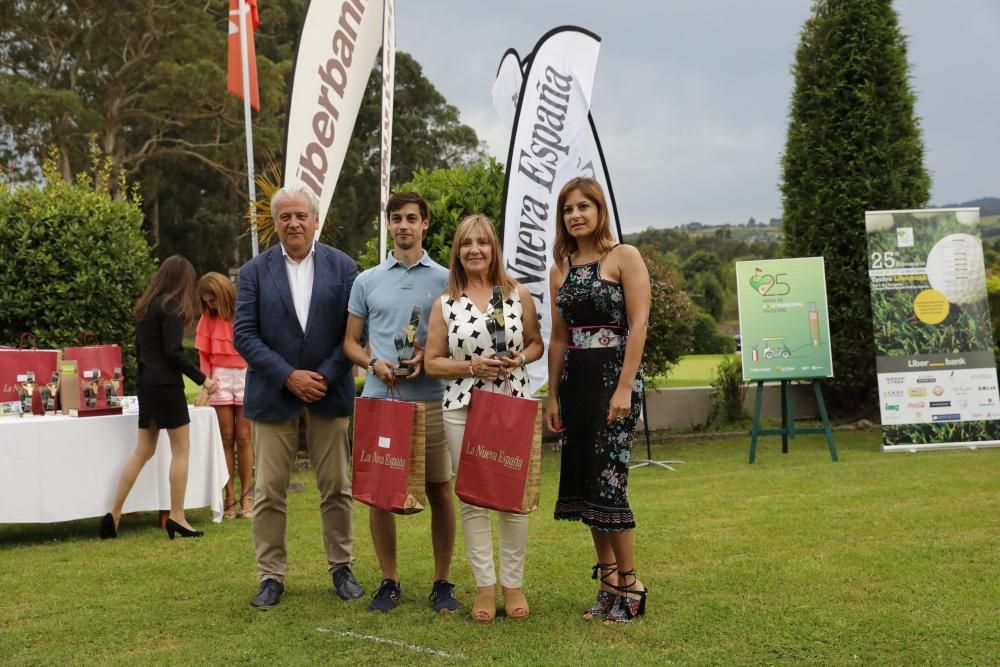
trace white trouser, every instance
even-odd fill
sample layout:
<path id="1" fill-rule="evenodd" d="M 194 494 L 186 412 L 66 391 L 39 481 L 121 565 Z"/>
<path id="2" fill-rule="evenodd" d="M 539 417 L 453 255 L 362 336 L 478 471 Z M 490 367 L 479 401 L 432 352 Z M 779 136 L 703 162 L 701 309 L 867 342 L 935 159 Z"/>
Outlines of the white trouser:
<path id="1" fill-rule="evenodd" d="M 460 500 L 463 533 L 468 558 L 478 587 L 495 586 L 496 582 L 490 514 L 491 510 L 468 504 Z M 500 576 L 501 585 L 508 588 L 521 588 L 526 557 L 529 515 L 495 512 L 498 516 Z M 460 456 L 460 451 L 468 412 L 467 408 L 444 410 L 443 417 L 446 437 L 452 457 L 453 467 L 457 472 Z"/>

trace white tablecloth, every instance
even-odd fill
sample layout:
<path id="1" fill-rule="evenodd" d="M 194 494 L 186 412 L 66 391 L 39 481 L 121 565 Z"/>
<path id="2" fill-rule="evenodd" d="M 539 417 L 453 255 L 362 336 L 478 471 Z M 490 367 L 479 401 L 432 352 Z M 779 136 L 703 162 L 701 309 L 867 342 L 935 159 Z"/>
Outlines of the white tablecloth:
<path id="1" fill-rule="evenodd" d="M 47 523 L 102 516 L 110 510 L 120 474 L 137 441 L 137 413 L 79 418 L 57 415 L 0 418 L 0 523 Z M 212 507 L 214 522 L 221 522 L 223 509 L 222 487 L 229 480 L 215 410 L 210 407 L 191 407 L 189 475 L 184 508 Z M 144 467 L 124 505 L 124 512 L 168 510 L 170 505 L 169 481 L 170 447 L 166 431 L 161 430 L 155 455 Z"/>

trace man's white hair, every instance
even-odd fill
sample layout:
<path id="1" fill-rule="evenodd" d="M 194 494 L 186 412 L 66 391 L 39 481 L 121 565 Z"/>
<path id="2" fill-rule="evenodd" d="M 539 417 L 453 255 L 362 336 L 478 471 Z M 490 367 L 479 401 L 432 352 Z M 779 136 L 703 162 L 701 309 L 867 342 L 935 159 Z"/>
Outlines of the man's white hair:
<path id="1" fill-rule="evenodd" d="M 296 184 L 294 185 L 288 185 L 280 188 L 271 196 L 270 206 L 273 218 L 273 212 L 281 201 L 300 195 L 305 196 L 309 203 L 310 208 L 314 216 L 318 217 L 319 201 L 313 191 L 304 184 Z"/>

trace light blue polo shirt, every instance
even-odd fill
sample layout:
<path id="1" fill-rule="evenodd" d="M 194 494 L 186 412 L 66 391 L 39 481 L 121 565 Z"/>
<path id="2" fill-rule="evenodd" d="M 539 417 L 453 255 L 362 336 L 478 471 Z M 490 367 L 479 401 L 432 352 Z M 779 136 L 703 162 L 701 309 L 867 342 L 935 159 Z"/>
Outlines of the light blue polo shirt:
<path id="1" fill-rule="evenodd" d="M 433 302 L 446 290 L 449 271 L 429 258 L 425 250 L 417 264 L 407 267 L 390 253 L 382 263 L 361 273 L 354 282 L 348 306 L 349 313 L 365 321 L 365 333 L 371 345 L 372 357 L 398 363 L 398 356 L 394 342 L 394 335 L 408 325 L 413 306 L 420 305 L 422 312 L 416 338 L 423 346 L 426 342 L 429 316 Z M 418 378 L 400 380 L 396 383 L 401 399 L 409 401 L 429 401 L 442 399 L 445 384 L 444 380 L 431 378 L 422 373 Z M 363 397 L 382 398 L 386 396 L 386 385 L 372 373 L 368 373 L 363 392 Z"/>

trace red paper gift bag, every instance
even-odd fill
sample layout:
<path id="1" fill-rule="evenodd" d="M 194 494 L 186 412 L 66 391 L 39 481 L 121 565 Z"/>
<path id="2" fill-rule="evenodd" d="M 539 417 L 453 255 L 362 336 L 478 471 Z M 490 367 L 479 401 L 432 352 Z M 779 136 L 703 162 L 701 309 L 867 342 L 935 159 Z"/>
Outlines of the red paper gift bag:
<path id="1" fill-rule="evenodd" d="M 77 360 L 80 376 L 97 368 L 100 372 L 100 376 L 98 384 L 98 406 L 106 406 L 108 402 L 108 394 L 122 396 L 124 392 L 124 385 L 122 371 L 122 359 L 121 348 L 114 344 L 99 344 L 97 337 L 93 333 L 81 332 L 79 336 L 81 346 L 67 347 L 63 353 L 63 358 L 67 360 Z M 117 370 L 118 377 L 114 378 Z M 90 380 L 89 376 L 86 381 Z"/>
<path id="2" fill-rule="evenodd" d="M 18 382 L 18 376 L 24 376 L 29 372 L 34 372 L 36 389 L 42 385 L 46 385 L 52 382 L 52 377 L 56 370 L 60 355 L 59 350 L 47 349 L 23 349 L 26 339 L 35 340 L 31 334 L 22 334 L 18 348 L 0 348 L 0 402 L 19 401 Z"/>
<path id="3" fill-rule="evenodd" d="M 400 514 L 409 514 L 421 511 L 426 501 L 424 485 L 425 475 L 424 447 L 425 443 L 425 409 L 423 404 L 400 401 L 358 397 L 355 404 L 352 483 L 352 494 L 355 499 L 374 507 Z"/>
<path id="4" fill-rule="evenodd" d="M 541 406 L 540 401 L 474 389 L 462 442 L 456 484 L 456 494 L 468 504 L 506 512 L 525 514 L 537 509 L 539 496 L 541 451 Z"/>

